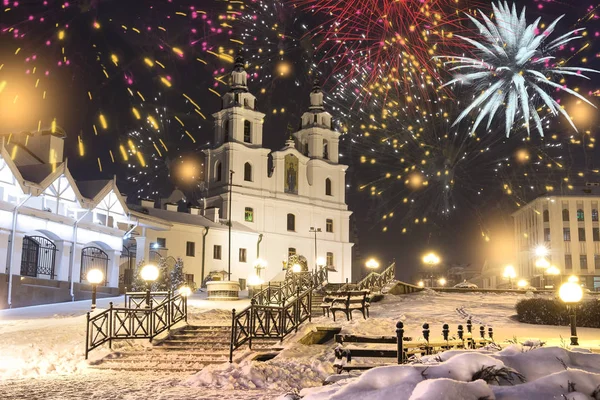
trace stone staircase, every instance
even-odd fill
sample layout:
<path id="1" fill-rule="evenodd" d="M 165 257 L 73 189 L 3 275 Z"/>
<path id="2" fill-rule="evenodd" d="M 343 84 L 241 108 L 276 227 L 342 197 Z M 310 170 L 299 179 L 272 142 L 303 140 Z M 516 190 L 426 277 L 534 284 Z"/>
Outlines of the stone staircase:
<path id="1" fill-rule="evenodd" d="M 231 328 L 227 326 L 210 326 L 189 325 L 170 332 L 167 337 L 161 340 L 156 340 L 153 346 L 142 350 L 116 351 L 91 365 L 92 368 L 131 371 L 149 371 L 196 372 L 211 364 L 218 364 L 228 362 L 231 334 Z M 277 340 L 264 341 L 253 341 L 252 351 L 277 351 L 282 348 Z"/>

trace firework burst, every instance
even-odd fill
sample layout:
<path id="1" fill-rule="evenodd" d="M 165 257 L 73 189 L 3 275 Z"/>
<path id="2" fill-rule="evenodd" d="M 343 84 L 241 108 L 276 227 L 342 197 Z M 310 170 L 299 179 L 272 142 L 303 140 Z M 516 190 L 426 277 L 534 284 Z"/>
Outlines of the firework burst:
<path id="1" fill-rule="evenodd" d="M 455 125 L 476 109 L 478 116 L 472 128 L 474 132 L 484 118 L 488 118 L 488 130 L 499 109 L 506 103 L 505 118 L 506 137 L 509 136 L 517 118 L 521 119 L 529 134 L 531 120 L 542 137 L 544 133 L 542 118 L 537 111 L 539 106 L 549 109 L 552 115 L 562 114 L 569 122 L 573 128 L 577 130 L 567 113 L 549 92 L 553 90 L 565 92 L 591 104 L 587 99 L 561 82 L 565 76 L 573 76 L 590 79 L 581 72 L 600 72 L 589 68 L 563 66 L 564 61 L 557 61 L 553 54 L 569 43 L 582 37 L 579 33 L 584 29 L 576 29 L 548 42 L 548 38 L 554 31 L 562 17 L 557 18 L 543 31 L 539 30 L 540 18 L 528 25 L 525 18 L 525 8 L 518 14 L 515 4 L 511 7 L 505 2 L 493 6 L 496 23 L 492 22 L 484 13 L 480 12 L 485 24 L 480 23 L 477 19 L 467 15 L 479 30 L 481 37 L 479 41 L 465 37 L 460 38 L 475 48 L 479 53 L 477 58 L 463 57 L 443 57 L 452 59 L 445 64 L 456 65 L 449 70 L 457 74 L 445 86 L 457 83 L 474 87 L 474 93 L 482 93 L 456 118 Z"/>

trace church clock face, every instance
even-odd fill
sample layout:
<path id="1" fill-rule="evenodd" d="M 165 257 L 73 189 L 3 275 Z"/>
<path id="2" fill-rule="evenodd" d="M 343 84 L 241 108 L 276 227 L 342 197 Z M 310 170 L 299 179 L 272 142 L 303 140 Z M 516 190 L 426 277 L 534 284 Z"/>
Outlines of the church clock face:
<path id="1" fill-rule="evenodd" d="M 298 158 L 291 154 L 285 155 L 285 174 L 284 178 L 285 184 L 284 188 L 286 193 L 298 194 Z"/>

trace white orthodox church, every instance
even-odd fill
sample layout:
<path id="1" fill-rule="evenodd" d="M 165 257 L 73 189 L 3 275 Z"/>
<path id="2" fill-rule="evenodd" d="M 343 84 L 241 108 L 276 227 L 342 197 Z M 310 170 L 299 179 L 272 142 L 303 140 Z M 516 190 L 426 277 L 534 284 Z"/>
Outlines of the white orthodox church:
<path id="1" fill-rule="evenodd" d="M 92 268 L 100 268 L 106 275 L 100 295 L 114 295 L 128 285 L 136 263 L 183 258 L 187 281 L 201 286 L 208 276 L 228 279 L 224 272 L 231 268 L 231 280 L 240 281 L 243 287 L 246 279 L 255 273 L 256 260 L 262 259 L 261 279 L 267 281 L 278 277 L 287 266 L 288 256 L 295 254 L 306 257 L 309 269 L 315 268 L 318 259 L 329 268 L 329 282 L 351 281 L 351 244 L 349 240 L 349 218 L 351 214 L 345 202 L 345 166 L 338 163 L 338 141 L 340 134 L 332 129 L 332 116 L 324 110 L 322 90 L 316 83 L 310 94 L 310 107 L 302 117 L 301 127 L 281 150 L 272 152 L 262 147 L 264 114 L 257 111 L 256 98 L 249 92 L 243 59 L 238 56 L 232 73 L 230 91 L 223 96 L 222 109 L 215 114 L 214 148 L 205 151 L 205 185 L 208 194 L 200 207 L 141 199 L 141 204 L 129 204 L 117 187 L 115 180 L 74 181 L 63 155 L 65 133 L 59 129 L 0 137 L 0 308 L 76 300 L 91 297 L 91 286 L 86 283 L 86 272 Z M 231 249 L 228 220 L 231 212 Z"/>

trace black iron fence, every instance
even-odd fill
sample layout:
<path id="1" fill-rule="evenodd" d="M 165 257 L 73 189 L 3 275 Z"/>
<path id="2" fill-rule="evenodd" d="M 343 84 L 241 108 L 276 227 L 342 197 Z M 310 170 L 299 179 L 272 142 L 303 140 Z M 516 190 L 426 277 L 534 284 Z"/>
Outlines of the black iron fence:
<path id="1" fill-rule="evenodd" d="M 25 236 L 23 240 L 20 274 L 23 276 L 37 277 L 42 276 L 48 276 L 50 280 L 55 278 L 56 245 L 50 240 L 41 236 Z"/>
<path id="2" fill-rule="evenodd" d="M 327 268 L 323 267 L 315 272 L 303 272 L 294 276 L 286 277 L 286 281 L 281 286 L 270 286 L 262 290 L 251 299 L 251 305 L 239 312 L 232 310 L 232 324 L 230 348 L 230 362 L 233 362 L 233 352 L 241 346 L 247 343 L 251 349 L 253 340 L 268 339 L 277 339 L 282 340 L 290 333 L 297 330 L 304 321 L 311 319 L 312 291 L 327 281 Z"/>
<path id="3" fill-rule="evenodd" d="M 107 342 L 112 349 L 112 340 L 125 339 L 152 339 L 161 333 L 169 329 L 177 323 L 183 320 L 187 321 L 187 297 L 179 295 L 173 296 L 168 292 L 161 302 L 151 300 L 150 307 L 143 307 L 133 299 L 137 296 L 129 296 L 130 303 L 134 307 L 128 307 L 127 301 L 124 307 L 114 307 L 112 301 L 108 309 L 92 316 L 90 312 L 87 313 L 86 342 L 85 358 L 87 359 L 89 352 Z M 145 293 L 144 295 L 144 306 L 145 304 Z"/>
<path id="4" fill-rule="evenodd" d="M 96 247 L 86 247 L 82 249 L 81 256 L 81 262 L 80 283 L 87 279 L 87 272 L 92 269 L 98 269 L 103 272 L 104 280 L 102 283 L 102 285 L 106 286 L 108 282 L 108 265 L 109 259 L 107 253 L 101 249 Z"/>

